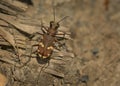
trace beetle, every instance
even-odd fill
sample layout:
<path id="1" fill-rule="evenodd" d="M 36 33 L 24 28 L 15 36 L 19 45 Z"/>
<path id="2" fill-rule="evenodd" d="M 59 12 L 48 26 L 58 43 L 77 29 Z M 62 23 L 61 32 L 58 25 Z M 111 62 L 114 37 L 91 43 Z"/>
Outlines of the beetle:
<path id="1" fill-rule="evenodd" d="M 42 35 L 42 37 L 39 43 L 36 45 L 34 45 L 38 47 L 39 48 L 35 51 L 39 57 L 40 58 L 43 60 L 46 60 L 46 63 L 47 61 L 49 66 L 49 60 L 52 54 L 54 49 L 58 49 L 57 48 L 55 45 L 55 43 L 62 44 L 58 41 L 60 41 L 59 38 L 62 38 L 62 41 L 64 39 L 68 39 L 64 37 L 60 37 L 56 35 L 63 35 L 63 36 L 67 33 L 59 34 L 58 33 L 58 29 L 60 26 L 60 24 L 59 23 L 63 20 L 69 16 L 65 16 L 65 17 L 60 20 L 61 21 L 55 22 L 55 18 L 54 21 L 50 21 L 50 23 L 49 27 L 44 27 L 46 26 L 41 25 L 41 29 L 43 33 L 43 34 L 38 32 L 38 34 Z M 36 81 L 37 81 L 37 85 L 39 81 L 39 77 L 43 68 L 44 68 L 46 64 L 41 68 L 41 69 L 39 73 L 38 78 Z"/>
<path id="2" fill-rule="evenodd" d="M 56 48 L 55 43 L 59 43 L 60 44 L 59 40 L 58 39 L 59 37 L 55 35 L 65 35 L 65 33 L 63 34 L 58 34 L 58 29 L 60 26 L 59 22 L 63 20 L 64 19 L 68 17 L 69 16 L 66 16 L 63 18 L 58 22 L 52 21 L 50 21 L 50 26 L 49 27 L 41 26 L 41 27 L 43 34 L 39 33 L 38 34 L 42 35 L 42 38 L 39 43 L 40 44 L 34 45 L 39 47 L 38 48 L 37 51 L 36 51 L 39 57 L 44 58 L 42 59 L 48 58 L 52 55 L 53 51 L 53 49 L 57 49 L 57 46 Z M 64 37 L 62 37 L 62 39 L 67 39 Z"/>

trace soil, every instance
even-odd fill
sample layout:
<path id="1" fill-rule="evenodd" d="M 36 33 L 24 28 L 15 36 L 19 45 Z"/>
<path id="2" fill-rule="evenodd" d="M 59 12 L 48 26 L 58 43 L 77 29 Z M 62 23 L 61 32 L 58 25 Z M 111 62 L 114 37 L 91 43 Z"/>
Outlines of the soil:
<path id="1" fill-rule="evenodd" d="M 8 81 L 7 86 L 120 86 L 120 28 L 120 0 L 54 0 L 54 4 L 51 0 L 33 0 L 31 4 L 27 6 L 29 6 L 26 12 L 22 13 L 18 16 L 17 16 L 16 20 L 11 21 L 13 24 L 17 22 L 25 24 L 31 26 L 23 28 L 19 25 L 21 28 L 17 29 L 13 27 L 7 28 L 6 27 L 4 33 L 7 34 L 6 38 L 1 36 L 0 45 L 0 69 L 1 73 L 7 77 Z M 58 21 L 66 16 L 70 16 L 69 17 L 60 22 L 60 26 L 59 30 L 61 30 L 66 33 L 71 33 L 69 38 L 67 34 L 65 37 L 69 40 L 64 40 L 60 41 L 63 45 L 59 46 L 56 42 L 56 46 L 61 50 L 54 50 L 50 59 L 44 60 L 37 56 L 35 52 L 31 54 L 31 48 L 34 52 L 38 47 L 33 47 L 33 50 L 31 45 L 39 43 L 39 39 L 41 39 L 42 35 L 35 34 L 35 36 L 30 36 L 34 33 L 38 31 L 42 32 L 40 28 L 41 23 L 41 19 L 46 27 L 49 26 L 49 22 L 54 19 L 53 9 L 55 9 L 55 21 Z M 21 67 L 29 58 L 31 58 L 28 63 Z M 31 27 L 35 26 L 35 28 Z M 6 33 L 6 31 L 10 33 Z M 17 24 L 16 25 L 17 28 Z"/>

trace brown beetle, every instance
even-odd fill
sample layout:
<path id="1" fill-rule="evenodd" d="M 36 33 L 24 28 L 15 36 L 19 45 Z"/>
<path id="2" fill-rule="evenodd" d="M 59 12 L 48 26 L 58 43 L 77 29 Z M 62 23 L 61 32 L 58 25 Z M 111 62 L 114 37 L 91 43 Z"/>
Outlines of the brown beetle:
<path id="1" fill-rule="evenodd" d="M 68 17 L 69 16 L 66 16 L 63 18 L 58 22 L 52 21 L 50 22 L 50 26 L 49 27 L 41 26 L 41 27 L 43 34 L 39 33 L 38 34 L 42 35 L 42 38 L 39 43 L 40 44 L 34 45 L 39 47 L 38 48 L 36 52 L 37 52 L 38 56 L 44 59 L 50 57 L 52 54 L 54 48 L 56 48 L 55 43 L 59 43 L 58 37 L 55 35 L 65 35 L 65 33 L 61 34 L 58 34 L 58 28 L 60 27 L 59 22 Z M 65 39 L 67 38 L 63 37 L 61 38 Z"/>

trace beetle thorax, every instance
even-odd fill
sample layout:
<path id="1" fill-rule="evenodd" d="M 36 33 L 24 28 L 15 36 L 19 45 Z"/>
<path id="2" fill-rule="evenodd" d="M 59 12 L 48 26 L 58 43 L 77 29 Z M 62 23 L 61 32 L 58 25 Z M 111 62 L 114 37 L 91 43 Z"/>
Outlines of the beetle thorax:
<path id="1" fill-rule="evenodd" d="M 52 36 L 56 35 L 57 31 L 58 30 L 50 29 L 48 30 L 48 34 Z"/>
<path id="2" fill-rule="evenodd" d="M 50 28 L 49 26 L 48 33 L 50 35 L 54 35 L 52 36 L 56 35 L 57 31 L 59 27 L 59 23 L 57 23 L 53 21 L 50 22 Z"/>

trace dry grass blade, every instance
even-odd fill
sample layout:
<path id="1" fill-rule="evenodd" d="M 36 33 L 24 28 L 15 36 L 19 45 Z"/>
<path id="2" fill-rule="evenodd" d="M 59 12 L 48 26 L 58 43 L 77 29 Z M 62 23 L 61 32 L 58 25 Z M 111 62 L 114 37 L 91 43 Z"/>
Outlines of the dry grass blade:
<path id="1" fill-rule="evenodd" d="M 5 30 L 3 29 L 5 28 L 0 27 L 0 36 L 4 39 L 11 45 L 14 47 L 15 50 L 15 41 L 13 35 L 12 35 L 8 32 Z"/>

